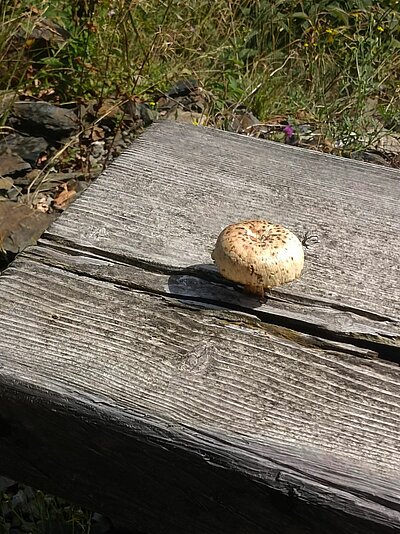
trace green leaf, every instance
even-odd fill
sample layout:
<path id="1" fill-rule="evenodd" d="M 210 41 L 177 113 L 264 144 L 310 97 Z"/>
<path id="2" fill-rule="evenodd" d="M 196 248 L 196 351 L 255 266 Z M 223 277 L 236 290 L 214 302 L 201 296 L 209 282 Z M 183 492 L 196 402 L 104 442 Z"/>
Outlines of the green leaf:
<path id="1" fill-rule="evenodd" d="M 334 6 L 333 6 L 328 9 L 329 14 L 334 16 L 341 21 L 344 25 L 348 26 L 349 24 L 349 15 L 342 9 L 338 7 Z"/>
<path id="2" fill-rule="evenodd" d="M 309 18 L 307 14 L 303 12 L 296 12 L 291 15 L 291 18 L 300 19 L 309 20 Z"/>

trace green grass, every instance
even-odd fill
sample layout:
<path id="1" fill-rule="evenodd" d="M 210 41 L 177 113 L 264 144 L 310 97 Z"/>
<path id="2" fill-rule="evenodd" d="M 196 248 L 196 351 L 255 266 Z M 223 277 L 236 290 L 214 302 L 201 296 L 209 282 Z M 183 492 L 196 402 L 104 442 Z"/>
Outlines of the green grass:
<path id="1" fill-rule="evenodd" d="M 91 514 L 83 510 L 79 507 L 71 504 L 60 498 L 51 496 L 23 484 L 17 486 L 0 493 L 0 534 L 6 534 L 13 528 L 22 533 L 37 534 L 90 534 L 91 528 Z"/>
<path id="2" fill-rule="evenodd" d="M 323 135 L 332 140 L 342 140 L 342 145 L 359 143 L 366 145 L 379 136 L 383 126 L 396 123 L 400 115 L 400 2 L 394 1 L 349 0 L 345 1 L 243 0 L 166 0 L 162 1 L 92 0 L 71 1 L 55 0 L 17 1 L 2 4 L 3 31 L 0 40 L 0 63 L 10 63 L 0 80 L 0 89 L 8 89 L 12 86 L 39 96 L 50 88 L 61 101 L 131 95 L 151 100 L 154 93 L 166 90 L 172 82 L 183 77 L 196 77 L 210 96 L 209 123 L 214 124 L 216 115 L 225 109 L 228 102 L 242 102 L 263 121 L 282 114 L 295 122 L 307 122 L 317 125 Z M 42 54 L 28 38 L 26 43 L 20 35 L 29 35 L 42 18 L 49 18 L 67 29 L 72 37 L 54 47 L 51 54 Z M 79 6 L 92 5 L 92 12 L 78 13 Z M 9 62 L 10 50 L 14 58 Z"/>

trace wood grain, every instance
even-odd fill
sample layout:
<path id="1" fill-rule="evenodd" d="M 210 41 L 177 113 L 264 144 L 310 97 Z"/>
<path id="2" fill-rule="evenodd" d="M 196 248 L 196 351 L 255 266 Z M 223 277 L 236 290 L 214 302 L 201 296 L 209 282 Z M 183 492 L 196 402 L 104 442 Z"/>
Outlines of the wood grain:
<path id="1" fill-rule="evenodd" d="M 2 275 L 2 288 L 0 345 L 3 354 L 1 376 L 12 378 L 32 390 L 47 389 L 46 395 L 56 395 L 102 410 L 115 409 L 115 419 L 127 418 L 133 422 L 139 413 L 180 428 L 185 449 L 213 452 L 225 467 L 233 457 L 237 469 L 244 471 L 240 450 L 245 448 L 256 463 L 249 470 L 275 491 L 287 491 L 294 483 L 283 475 L 301 476 L 300 491 L 315 495 L 310 501 L 317 501 L 326 490 L 325 506 L 341 509 L 333 497 L 339 492 L 353 515 L 400 527 L 398 471 L 400 456 L 400 402 L 398 394 L 400 375 L 398 367 L 377 359 L 361 358 L 332 347 L 319 348 L 308 336 L 267 325 L 250 316 L 172 300 L 60 270 L 30 259 L 27 253 Z M 279 464 L 280 482 L 264 474 L 262 450 L 267 450 L 267 460 Z M 175 447 L 179 447 L 178 432 L 173 441 Z M 154 429 L 157 437 L 162 439 L 162 431 Z M 16 301 L 15 293 L 25 289 Z"/>
<path id="2" fill-rule="evenodd" d="M 135 262 L 142 261 L 152 266 L 186 269 L 191 266 L 211 263 L 210 255 L 218 233 L 228 223 L 246 218 L 261 217 L 286 225 L 300 236 L 307 230 L 316 231 L 321 241 L 308 254 L 305 271 L 301 280 L 285 287 L 278 293 L 314 305 L 316 309 L 334 309 L 343 329 L 351 328 L 358 315 L 376 314 L 378 327 L 391 332 L 392 341 L 384 340 L 400 348 L 400 183 L 398 171 L 265 141 L 222 132 L 172 123 L 163 123 L 152 127 L 103 174 L 101 178 L 50 230 L 48 239 L 67 240 L 79 247 L 99 251 Z"/>
<path id="3" fill-rule="evenodd" d="M 0 276 L 0 473 L 36 484 L 105 513 L 116 513 L 123 523 L 149 534 L 199 534 L 332 533 L 355 534 L 397 532 L 400 528 L 400 421 L 399 214 L 400 181 L 398 172 L 240 136 L 164 122 L 151 128 L 49 229 L 37 246 L 20 255 Z M 263 305 L 220 277 L 210 262 L 210 251 L 221 228 L 232 221 L 257 216 L 269 218 L 299 233 L 315 229 L 322 242 L 307 253 L 307 267 L 302 280 L 272 292 Z"/>
<path id="4" fill-rule="evenodd" d="M 308 347 L 307 337 L 291 332 L 292 338 L 249 315 L 224 312 L 193 303 L 179 303 L 164 297 L 153 297 L 144 292 L 118 288 L 110 284 L 58 270 L 25 259 L 6 272 L 2 284 L 2 314 L 5 332 L 15 332 L 15 338 L 2 339 L 2 346 L 11 348 L 21 336 L 23 344 L 36 342 L 35 353 L 21 351 L 21 361 L 16 357 L 3 363 L 3 371 L 10 370 L 29 378 L 30 383 L 40 385 L 43 379 L 85 392 L 116 401 L 125 408 L 136 406 L 188 425 L 210 425 L 216 428 L 278 439 L 295 441 L 328 449 L 340 450 L 345 457 L 376 461 L 377 456 L 390 472 L 394 462 L 400 459 L 400 443 L 398 381 L 400 374 L 398 367 L 378 360 L 358 358 L 340 351 Z M 14 294 L 24 279 L 24 294 L 15 302 Z M 375 445 L 376 433 L 385 438 L 380 448 Z"/>
<path id="5" fill-rule="evenodd" d="M 184 534 L 189 530 L 197 534 L 209 533 L 265 534 L 266 530 L 282 534 L 317 533 L 373 534 L 396 532 L 399 513 L 390 510 L 387 501 L 371 502 L 368 492 L 357 495 L 309 478 L 307 470 L 303 476 L 301 461 L 292 474 L 286 466 L 287 457 L 293 456 L 293 447 L 271 446 L 266 441 L 258 448 L 247 438 L 244 445 L 236 437 L 212 435 L 158 420 L 146 414 L 127 414 L 101 403 L 82 402 L 80 395 L 67 396 L 61 392 L 41 391 L 19 383 L 1 380 L 0 397 L 2 409 L 1 418 L 0 465 L 7 459 L 6 470 L 12 469 L 20 480 L 35 480 L 41 487 L 91 508 L 94 504 L 126 527 L 144 532 Z M 271 460 L 277 452 L 282 454 L 283 461 Z M 319 463 L 311 457 L 310 465 Z"/>

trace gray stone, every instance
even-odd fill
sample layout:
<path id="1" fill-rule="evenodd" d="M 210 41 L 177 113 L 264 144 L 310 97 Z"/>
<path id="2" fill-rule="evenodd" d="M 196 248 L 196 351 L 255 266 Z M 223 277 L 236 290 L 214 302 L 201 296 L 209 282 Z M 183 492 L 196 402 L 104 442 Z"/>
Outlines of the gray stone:
<path id="1" fill-rule="evenodd" d="M 17 99 L 18 98 L 18 94 L 14 91 L 2 91 L 0 97 L 0 114 L 2 115 L 8 113 L 11 109 L 14 103 Z"/>
<path id="2" fill-rule="evenodd" d="M 13 187 L 14 183 L 11 177 L 5 176 L 7 177 L 0 177 L 0 190 L 4 190 L 7 191 L 11 189 Z"/>
<path id="3" fill-rule="evenodd" d="M 2 492 L 4 491 L 15 484 L 15 481 L 9 478 L 4 476 L 0 476 L 0 492 Z"/>
<path id="4" fill-rule="evenodd" d="M 156 110 L 152 110 L 149 106 L 143 103 L 132 101 L 128 101 L 123 108 L 126 114 L 133 119 L 137 121 L 140 120 L 144 122 L 142 123 L 146 126 L 157 120 L 158 114 Z"/>
<path id="5" fill-rule="evenodd" d="M 14 186 L 28 186 L 40 175 L 41 171 L 40 169 L 34 168 L 29 172 L 19 177 L 14 178 Z"/>
<path id="6" fill-rule="evenodd" d="M 198 88 L 199 84 L 197 80 L 193 79 L 182 79 L 184 80 L 179 80 L 176 84 L 171 87 L 166 94 L 166 96 L 174 98 L 180 96 L 185 96 L 189 94 L 193 91 Z"/>
<path id="7" fill-rule="evenodd" d="M 18 155 L 13 155 L 6 152 L 0 154 L 0 176 L 8 176 L 13 177 L 22 175 L 31 170 L 31 165 L 25 161 Z"/>
<path id="8" fill-rule="evenodd" d="M 46 140 L 42 137 L 25 136 L 18 134 L 10 134 L 1 141 L 0 142 L 0 153 L 7 151 L 12 154 L 19 156 L 30 164 L 35 165 L 38 158 L 41 154 L 47 150 L 48 144 Z"/>
<path id="9" fill-rule="evenodd" d="M 0 234 L 2 237 L 2 249 L 8 252 L 17 253 L 30 245 L 34 245 L 42 234 L 55 219 L 55 215 L 42 212 L 36 209 L 32 209 L 25 204 L 9 201 L 2 201 L 0 204 Z"/>
<path id="10" fill-rule="evenodd" d="M 366 150 L 357 152 L 351 154 L 351 159 L 354 159 L 367 162 L 385 166 L 390 167 L 391 165 L 390 161 L 386 160 L 379 152 L 371 150 Z"/>
<path id="11" fill-rule="evenodd" d="M 47 138 L 61 138 L 69 135 L 76 131 L 79 127 L 78 118 L 72 110 L 62 108 L 46 102 L 21 101 L 23 102 L 16 102 L 13 107 L 13 111 L 14 121 L 25 131 L 34 135 L 42 135 Z"/>

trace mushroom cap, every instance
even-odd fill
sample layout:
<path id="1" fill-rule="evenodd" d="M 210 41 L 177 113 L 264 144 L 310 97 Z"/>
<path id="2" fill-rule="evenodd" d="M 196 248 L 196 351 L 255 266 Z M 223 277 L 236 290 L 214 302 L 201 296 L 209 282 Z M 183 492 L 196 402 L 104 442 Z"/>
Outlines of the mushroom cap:
<path id="1" fill-rule="evenodd" d="M 302 243 L 293 233 L 281 225 L 264 220 L 250 220 L 228 225 L 220 234 L 211 256 L 222 276 L 234 282 L 244 285 L 247 291 L 263 297 L 265 290 L 290 282 L 300 277 L 304 264 L 304 253 Z"/>

